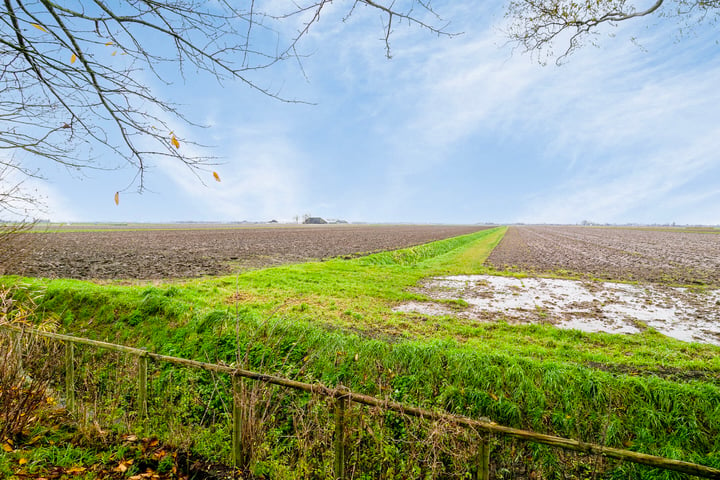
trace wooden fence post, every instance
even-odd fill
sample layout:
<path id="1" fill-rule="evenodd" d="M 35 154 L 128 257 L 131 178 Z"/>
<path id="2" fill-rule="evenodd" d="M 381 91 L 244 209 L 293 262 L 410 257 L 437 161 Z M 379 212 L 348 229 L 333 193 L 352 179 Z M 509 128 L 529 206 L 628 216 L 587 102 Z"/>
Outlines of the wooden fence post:
<path id="1" fill-rule="evenodd" d="M 233 464 L 236 469 L 241 467 L 242 454 L 241 431 L 242 425 L 241 392 L 241 378 L 234 374 L 232 376 L 232 386 L 233 408 L 232 415 L 233 419 L 232 434 L 232 440 Z"/>
<path id="2" fill-rule="evenodd" d="M 74 388 L 75 382 L 74 359 L 74 344 L 68 340 L 65 344 L 66 346 L 65 356 L 66 372 L 65 376 L 66 398 L 66 406 L 68 411 L 73 412 L 75 409 L 75 392 Z"/>
<path id="3" fill-rule="evenodd" d="M 490 461 L 490 443 L 489 441 L 490 435 L 486 433 L 482 433 L 480 438 L 478 455 L 477 460 L 478 464 L 476 474 L 474 477 L 477 480 L 489 480 L 490 476 L 489 459 Z"/>
<path id="4" fill-rule="evenodd" d="M 8 336 L 8 341 L 12 349 L 13 347 L 13 352 L 18 371 L 23 372 L 22 345 L 24 330 L 14 337 L 10 334 Z M 15 338 L 15 343 L 14 347 L 12 346 L 13 338 Z"/>
<path id="5" fill-rule="evenodd" d="M 345 480 L 345 440 L 344 436 L 345 422 L 345 412 L 347 399 L 340 397 L 335 399 L 334 406 L 335 427 L 334 448 L 335 452 L 334 467 L 334 478 L 337 480 Z"/>
<path id="6" fill-rule="evenodd" d="M 344 416 L 345 402 L 352 402 L 425 419 L 449 421 L 457 425 L 482 430 L 477 462 L 480 469 L 475 471 L 483 478 L 489 478 L 490 434 L 495 435 L 604 457 L 705 478 L 720 479 L 720 469 L 698 464 L 584 442 L 576 440 L 509 427 L 474 419 L 402 404 L 346 390 L 342 399 L 338 398 L 338 392 L 320 384 L 311 384 L 277 376 L 239 369 L 225 365 L 213 364 L 148 352 L 136 348 L 67 335 L 31 330 L 30 334 L 65 342 L 66 348 L 66 389 L 68 410 L 75 406 L 74 373 L 74 343 L 138 355 L 145 355 L 155 360 L 231 375 L 233 392 L 233 456 L 237 465 L 242 460 L 240 439 L 241 415 L 241 404 L 240 379 L 245 378 L 335 398 L 335 467 L 339 479 L 344 475 Z M 23 329 L 7 325 L 0 325 L 0 330 L 8 330 L 23 334 Z"/>
<path id="7" fill-rule="evenodd" d="M 138 404 L 140 417 L 143 419 L 147 418 L 148 414 L 147 407 L 147 382 L 148 360 L 149 358 L 147 354 L 141 354 L 138 358 Z"/>

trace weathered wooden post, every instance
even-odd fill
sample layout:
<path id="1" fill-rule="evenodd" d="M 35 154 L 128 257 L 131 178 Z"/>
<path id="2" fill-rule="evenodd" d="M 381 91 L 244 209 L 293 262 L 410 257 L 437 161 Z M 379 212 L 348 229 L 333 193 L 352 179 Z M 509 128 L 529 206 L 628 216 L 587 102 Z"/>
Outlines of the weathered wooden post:
<path id="1" fill-rule="evenodd" d="M 138 402 L 139 414 L 142 419 L 146 419 L 148 415 L 147 404 L 147 376 L 149 356 L 145 353 L 138 356 Z"/>
<path id="2" fill-rule="evenodd" d="M 75 392 L 74 388 L 75 382 L 74 359 L 74 344 L 70 341 L 66 341 L 65 361 L 66 371 L 65 377 L 66 397 L 66 406 L 68 411 L 73 412 L 75 409 Z"/>
<path id="3" fill-rule="evenodd" d="M 342 397 L 337 397 L 334 402 L 335 431 L 334 444 L 335 455 L 334 466 L 334 478 L 337 480 L 345 480 L 345 437 L 344 433 L 345 427 L 345 414 L 347 399 Z"/>
<path id="4" fill-rule="evenodd" d="M 17 370 L 21 372 L 23 371 L 23 366 L 22 349 L 23 341 L 24 329 L 17 335 L 13 337 L 12 333 L 8 334 L 8 340 L 13 350 L 13 354 L 15 362 L 17 366 Z M 13 348 L 13 338 L 15 339 L 15 344 Z"/>
<path id="5" fill-rule="evenodd" d="M 233 464 L 236 469 L 241 467 L 242 454 L 241 431 L 242 425 L 241 392 L 241 384 L 242 380 L 237 374 L 232 374 L 233 415 L 232 442 Z"/>
<path id="6" fill-rule="evenodd" d="M 480 437 L 479 448 L 477 460 L 478 462 L 476 474 L 474 478 L 477 480 L 489 480 L 490 476 L 489 459 L 490 461 L 490 435 L 484 432 Z"/>

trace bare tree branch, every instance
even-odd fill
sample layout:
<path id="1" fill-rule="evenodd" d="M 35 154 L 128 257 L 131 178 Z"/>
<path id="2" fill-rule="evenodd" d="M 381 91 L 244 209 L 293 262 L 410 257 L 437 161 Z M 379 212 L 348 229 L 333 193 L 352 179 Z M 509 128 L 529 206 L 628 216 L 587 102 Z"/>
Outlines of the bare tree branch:
<path id="1" fill-rule="evenodd" d="M 185 116 L 179 106 L 151 90 L 145 80 L 148 74 L 169 85 L 190 71 L 208 74 L 219 81 L 238 81 L 257 92 L 283 102 L 296 102 L 258 81 L 258 73 L 288 59 L 301 60 L 299 43 L 320 20 L 320 15 L 332 0 L 300 0 L 300 4 L 255 0 L 246 2 L 186 0 L 130 0 L 123 2 L 103 0 L 57 2 L 50 0 L 3 0 L 0 12 L 0 156 L 0 164 L 22 171 L 23 154 L 41 157 L 73 169 L 108 168 L 119 161 L 137 170 L 137 181 L 130 186 L 143 191 L 147 169 L 160 158 L 172 158 L 194 171 L 202 170 L 213 163 L 213 157 L 188 155 L 188 149 L 179 146 L 200 145 L 177 134 L 182 125 L 198 126 L 193 120 Z M 400 20 L 437 34 L 448 35 L 446 25 L 424 0 L 346 0 L 349 15 L 359 6 L 371 8 L 383 16 L 386 51 L 389 57 L 392 26 Z M 300 26 L 294 34 L 285 34 L 293 24 Z"/>
<path id="2" fill-rule="evenodd" d="M 600 26 L 604 24 L 614 26 L 621 22 L 648 16 L 674 16 L 679 18 L 679 23 L 706 20 L 709 13 L 716 19 L 720 13 L 720 0 L 657 0 L 644 7 L 637 7 L 642 1 L 623 0 L 511 0 L 508 5 L 506 15 L 511 25 L 507 33 L 511 41 L 521 46 L 526 52 L 537 53 L 542 63 L 546 58 L 555 57 L 558 64 L 583 44 L 584 40 L 598 32 Z M 560 54 L 556 55 L 553 48 L 556 43 L 565 44 Z"/>

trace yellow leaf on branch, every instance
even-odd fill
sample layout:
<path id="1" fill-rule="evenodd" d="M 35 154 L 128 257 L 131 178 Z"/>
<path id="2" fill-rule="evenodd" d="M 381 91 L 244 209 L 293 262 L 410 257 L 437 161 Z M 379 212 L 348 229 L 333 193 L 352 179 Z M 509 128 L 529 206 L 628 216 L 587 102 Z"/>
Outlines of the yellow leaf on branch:
<path id="1" fill-rule="evenodd" d="M 112 46 L 114 43 L 111 41 L 109 41 L 105 43 L 105 46 Z"/>
<path id="2" fill-rule="evenodd" d="M 35 23 L 31 23 L 32 26 L 46 33 L 47 33 L 47 31 L 44 27 L 40 25 Z"/>
<path id="3" fill-rule="evenodd" d="M 180 144 L 175 135 L 173 133 L 171 136 L 171 142 L 173 146 L 177 149 L 181 148 L 180 147 Z"/>
<path id="4" fill-rule="evenodd" d="M 114 196 L 114 201 L 116 205 L 119 205 L 119 192 L 116 192 Z"/>
<path id="5" fill-rule="evenodd" d="M 76 53 L 75 55 L 74 52 L 71 56 L 70 61 L 71 64 L 75 63 L 75 62 L 77 59 Z"/>
<path id="6" fill-rule="evenodd" d="M 218 182 L 222 182 L 221 181 L 219 174 L 215 171 L 213 171 L 213 175 L 214 179 Z"/>

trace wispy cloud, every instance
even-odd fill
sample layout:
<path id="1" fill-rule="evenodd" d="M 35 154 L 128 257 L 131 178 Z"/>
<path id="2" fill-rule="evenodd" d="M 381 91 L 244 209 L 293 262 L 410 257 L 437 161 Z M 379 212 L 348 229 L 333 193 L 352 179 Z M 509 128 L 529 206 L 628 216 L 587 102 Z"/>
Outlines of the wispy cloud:
<path id="1" fill-rule="evenodd" d="M 662 150 L 653 149 L 651 155 L 635 149 L 619 157 L 587 167 L 581 172 L 557 183 L 548 191 L 534 195 L 528 207 L 519 215 L 518 220 L 528 222 L 551 222 L 574 223 L 584 219 L 603 222 L 669 222 L 688 213 L 686 223 L 714 223 L 718 221 L 717 209 L 707 199 L 717 195 L 717 190 L 702 190 L 690 195 L 683 192 L 692 187 L 694 182 L 705 179 L 707 175 L 717 176 L 720 172 L 716 157 L 720 129 L 716 128 L 703 138 L 690 138 L 687 142 L 674 147 L 665 144 Z"/>
<path id="2" fill-rule="evenodd" d="M 83 220 L 83 215 L 78 210 L 73 201 L 61 187 L 39 178 L 29 178 L 24 185 L 38 199 L 37 203 L 31 206 L 25 211 L 27 218 L 44 219 L 51 219 L 55 221 L 77 222 Z"/>
<path id="3" fill-rule="evenodd" d="M 272 218 L 289 219 L 301 209 L 301 187 L 305 182 L 303 173 L 297 167 L 307 161 L 299 157 L 300 152 L 275 129 L 251 128 L 236 128 L 231 130 L 232 144 L 224 149 L 225 161 L 215 168 L 221 179 L 219 183 L 214 180 L 210 172 L 192 172 L 174 162 L 165 161 L 161 169 L 181 191 L 182 195 L 193 200 L 196 211 L 204 211 L 206 218 L 228 221 L 235 220 L 268 220 Z"/>
<path id="4" fill-rule="evenodd" d="M 478 160 L 497 149 L 497 140 L 509 138 L 521 143 L 532 158 L 497 158 L 496 162 L 517 163 L 517 176 L 536 174 L 538 191 L 507 198 L 506 220 L 573 222 L 586 218 L 608 221 L 640 221 L 663 216 L 655 210 L 680 190 L 697 181 L 718 165 L 719 133 L 710 106 L 720 106 L 720 95 L 715 82 L 720 73 L 714 62 L 669 62 L 667 49 L 680 48 L 669 44 L 664 33 L 642 39 L 648 53 L 625 39 L 609 39 L 606 47 L 582 50 L 563 67 L 539 67 L 524 56 L 512 56 L 496 47 L 501 41 L 496 27 L 456 39 L 436 53 L 409 61 L 415 80 L 402 82 L 405 87 L 387 109 L 400 111 L 394 134 L 393 166 L 387 170 L 395 177 L 395 197 L 406 184 L 410 196 L 424 189 L 402 179 L 458 163 L 451 157 L 459 145 L 476 142 Z M 475 171 L 492 174 L 493 166 L 486 161 Z M 705 210 L 708 221 L 713 218 L 708 205 L 696 205 Z M 544 173 L 527 162 L 543 163 Z M 519 203 L 529 198 L 530 207 Z M 686 39 L 690 44 L 703 42 Z"/>
<path id="5" fill-rule="evenodd" d="M 345 7 L 334 1 L 307 38 L 299 53 L 313 53 L 302 62 L 307 79 L 293 62 L 257 75 L 259 80 L 281 89 L 284 96 L 318 103 L 314 107 L 283 104 L 233 84 L 220 89 L 215 81 L 190 78 L 186 87 L 173 87 L 171 94 L 186 101 L 190 118 L 205 119 L 212 128 L 200 134 L 224 163 L 217 167 L 223 182 L 215 183 L 210 172 L 202 172 L 204 185 L 180 164 L 160 161 L 150 187 L 165 194 L 142 218 L 236 220 L 290 219 L 295 214 L 310 213 L 353 220 L 476 221 L 576 222 L 583 219 L 612 222 L 641 221 L 717 222 L 717 184 L 709 179 L 720 177 L 720 131 L 714 114 L 719 108 L 720 51 L 707 41 L 715 32 L 703 32 L 675 43 L 674 27 L 668 23 L 648 28 L 641 21 L 616 30 L 617 38 L 600 38 L 600 48 L 589 46 L 578 51 L 565 65 L 541 67 L 531 58 L 504 47 L 502 8 L 496 5 L 478 7 L 476 2 L 444 3 L 437 9 L 453 22 L 449 29 L 466 33 L 454 38 L 438 38 L 421 29 L 396 24 L 393 35 L 393 60 L 385 59 L 381 14 L 362 7 L 344 24 Z M 278 33 L 286 37 L 297 31 L 297 23 Z M 125 216 L 141 215 L 123 203 Z M 636 36 L 645 50 L 630 42 Z"/>

